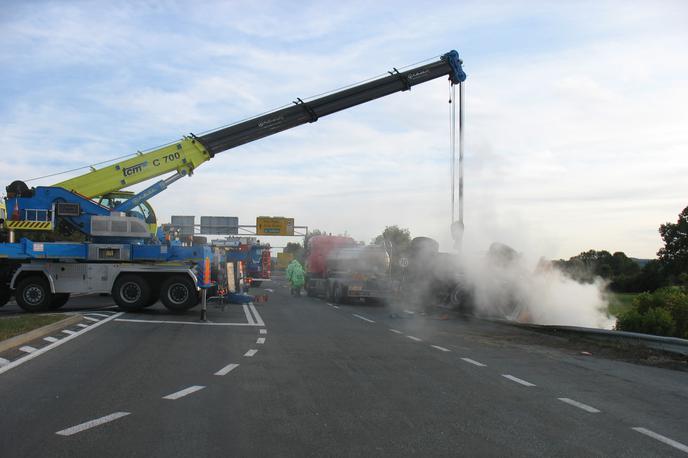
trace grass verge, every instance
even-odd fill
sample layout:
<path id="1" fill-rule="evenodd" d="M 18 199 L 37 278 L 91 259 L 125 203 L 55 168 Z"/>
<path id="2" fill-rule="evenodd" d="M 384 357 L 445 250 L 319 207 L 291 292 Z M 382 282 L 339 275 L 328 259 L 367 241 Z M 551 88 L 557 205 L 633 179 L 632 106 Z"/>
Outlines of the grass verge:
<path id="1" fill-rule="evenodd" d="M 26 314 L 28 315 L 13 316 L 0 318 L 0 341 L 7 339 L 56 322 L 67 317 L 64 315 L 52 314 L 40 315 Z"/>
<path id="2" fill-rule="evenodd" d="M 641 293 L 609 293 L 609 307 L 608 309 L 610 314 L 618 317 L 621 313 L 627 310 L 632 307 L 633 300 Z"/>

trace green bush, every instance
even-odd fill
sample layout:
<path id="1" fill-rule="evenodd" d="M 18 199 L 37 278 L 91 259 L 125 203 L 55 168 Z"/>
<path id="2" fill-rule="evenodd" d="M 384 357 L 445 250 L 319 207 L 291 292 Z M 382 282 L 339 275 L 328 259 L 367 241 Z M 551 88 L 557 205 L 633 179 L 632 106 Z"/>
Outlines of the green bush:
<path id="1" fill-rule="evenodd" d="M 658 290 L 654 293 L 644 293 L 637 296 L 633 303 L 633 307 L 624 312 L 619 316 L 616 328 L 620 330 L 675 337 L 688 338 L 688 291 L 679 287 L 667 287 Z"/>

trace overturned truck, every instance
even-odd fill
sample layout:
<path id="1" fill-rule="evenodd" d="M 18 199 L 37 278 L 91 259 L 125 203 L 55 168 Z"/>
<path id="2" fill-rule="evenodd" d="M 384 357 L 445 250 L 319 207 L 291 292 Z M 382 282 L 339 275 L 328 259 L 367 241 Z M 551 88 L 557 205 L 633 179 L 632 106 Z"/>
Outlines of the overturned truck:
<path id="1" fill-rule="evenodd" d="M 474 308 L 472 290 L 460 265 L 458 254 L 440 252 L 438 242 L 428 237 L 416 237 L 411 242 L 410 248 L 400 260 L 401 271 L 398 292 L 399 299 L 411 307 L 429 309 L 435 307 L 445 307 L 467 314 L 472 313 Z"/>

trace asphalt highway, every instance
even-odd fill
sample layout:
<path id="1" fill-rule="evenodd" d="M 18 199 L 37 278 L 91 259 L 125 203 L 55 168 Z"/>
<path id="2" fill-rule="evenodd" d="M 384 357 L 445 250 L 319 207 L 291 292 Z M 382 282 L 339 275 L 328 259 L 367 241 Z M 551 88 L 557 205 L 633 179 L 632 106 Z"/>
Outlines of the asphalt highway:
<path id="1" fill-rule="evenodd" d="M 167 314 L 159 304 L 143 314 L 118 314 L 106 297 L 78 298 L 66 306 L 73 312 L 107 311 L 91 317 L 107 322 L 0 374 L 0 457 L 57 457 L 324 456 L 686 456 L 688 440 L 688 373 L 584 355 L 553 338 L 493 323 L 423 316 L 389 306 L 357 304 L 335 306 L 317 298 L 291 297 L 282 282 L 268 284 L 270 301 L 252 306 L 209 307 L 209 324 L 200 324 L 197 309 L 181 316 Z M 9 304 L 2 313 L 13 312 Z"/>

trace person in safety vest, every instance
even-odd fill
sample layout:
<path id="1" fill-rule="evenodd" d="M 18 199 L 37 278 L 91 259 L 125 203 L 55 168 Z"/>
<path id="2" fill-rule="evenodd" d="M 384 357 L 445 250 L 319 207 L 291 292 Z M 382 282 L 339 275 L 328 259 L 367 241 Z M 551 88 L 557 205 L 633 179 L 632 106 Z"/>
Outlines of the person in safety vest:
<path id="1" fill-rule="evenodd" d="M 286 277 L 290 284 L 291 288 L 291 293 L 296 296 L 300 296 L 300 292 L 305 283 L 305 273 L 303 268 L 299 262 L 295 259 L 291 261 L 286 270 Z"/>

